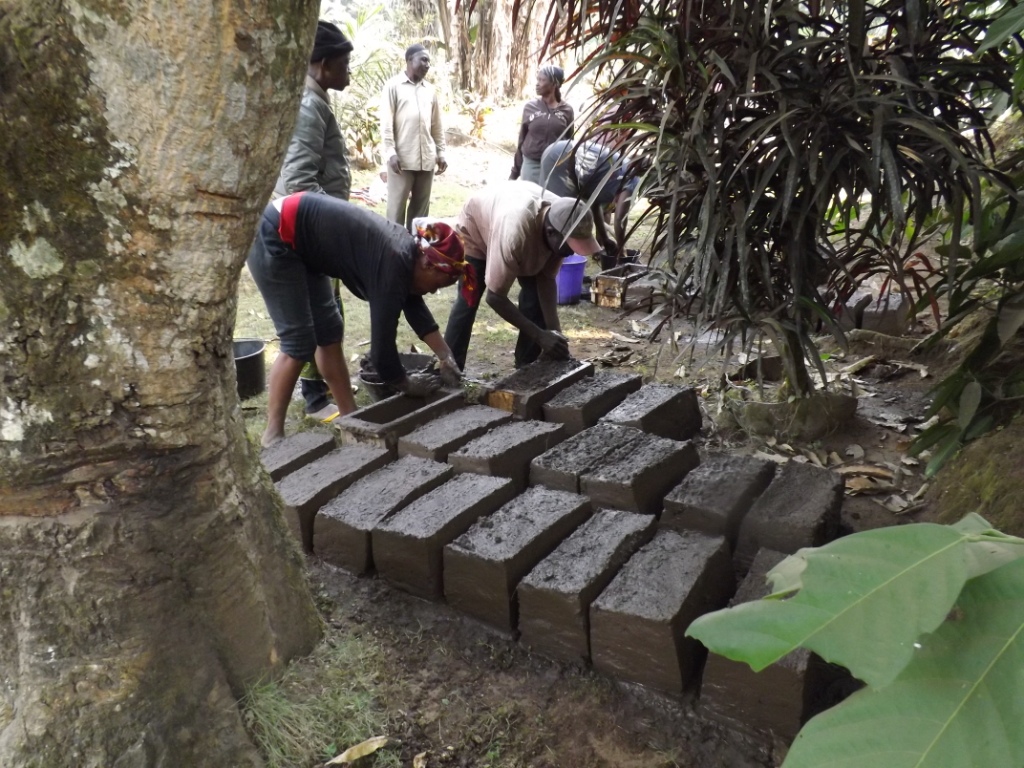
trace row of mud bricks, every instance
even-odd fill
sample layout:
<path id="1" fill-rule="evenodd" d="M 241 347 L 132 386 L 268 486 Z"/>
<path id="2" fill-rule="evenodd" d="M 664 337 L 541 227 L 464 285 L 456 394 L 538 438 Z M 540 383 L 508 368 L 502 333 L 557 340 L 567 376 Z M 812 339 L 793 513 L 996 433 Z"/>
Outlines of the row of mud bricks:
<path id="1" fill-rule="evenodd" d="M 804 652 L 795 652 L 757 676 L 744 665 L 711 655 L 683 633 L 701 614 L 767 594 L 765 573 L 788 553 L 832 540 L 837 532 L 843 487 L 841 477 L 821 468 L 791 462 L 781 467 L 748 456 L 700 456 L 694 443 L 703 422 L 695 391 L 686 387 L 643 385 L 638 375 L 594 372 L 588 363 L 537 363 L 492 386 L 470 405 L 462 393 L 443 394 L 426 401 L 396 396 L 342 418 L 341 445 L 329 434 L 301 432 L 264 451 L 263 461 L 287 506 L 289 519 L 306 552 L 358 575 L 374 573 L 397 588 L 426 599 L 441 601 L 519 639 L 552 659 L 590 662 L 599 671 L 676 696 L 698 691 L 700 713 L 747 733 L 789 740 L 820 705 L 838 676 L 831 666 Z"/>

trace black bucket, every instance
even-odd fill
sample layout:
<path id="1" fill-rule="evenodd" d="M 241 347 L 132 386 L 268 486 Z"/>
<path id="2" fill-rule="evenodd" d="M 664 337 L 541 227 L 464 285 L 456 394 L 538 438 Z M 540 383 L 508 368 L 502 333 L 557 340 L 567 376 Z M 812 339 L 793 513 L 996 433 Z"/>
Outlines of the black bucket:
<path id="1" fill-rule="evenodd" d="M 238 395 L 243 400 L 256 396 L 264 392 L 266 387 L 264 358 L 265 342 L 260 339 L 234 339 L 233 343 Z"/>

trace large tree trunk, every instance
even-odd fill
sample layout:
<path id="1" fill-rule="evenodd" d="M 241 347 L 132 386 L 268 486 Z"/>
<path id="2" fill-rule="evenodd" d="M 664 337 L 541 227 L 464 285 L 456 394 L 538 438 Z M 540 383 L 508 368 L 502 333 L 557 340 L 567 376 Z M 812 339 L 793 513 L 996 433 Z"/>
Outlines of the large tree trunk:
<path id="1" fill-rule="evenodd" d="M 256 765 L 260 759 L 244 733 L 235 699 L 245 684 L 312 648 L 320 628 L 305 584 L 300 556 L 286 535 L 279 503 L 246 438 L 234 385 L 231 337 L 238 277 L 259 211 L 270 192 L 295 115 L 317 10 L 313 0 L 125 0 L 115 3 L 45 0 L 0 0 L 0 451 L 0 766 L 157 766 Z"/>

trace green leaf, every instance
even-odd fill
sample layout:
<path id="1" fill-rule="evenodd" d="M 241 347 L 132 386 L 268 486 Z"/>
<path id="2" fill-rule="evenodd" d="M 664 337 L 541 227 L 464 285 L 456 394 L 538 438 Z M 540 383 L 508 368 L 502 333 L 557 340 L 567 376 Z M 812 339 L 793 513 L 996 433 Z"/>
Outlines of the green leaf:
<path id="1" fill-rule="evenodd" d="M 976 413 L 981 401 L 982 393 L 982 386 L 976 381 L 970 381 L 964 388 L 959 399 L 957 419 L 959 427 L 961 431 L 966 431 L 970 425 Z"/>
<path id="2" fill-rule="evenodd" d="M 1024 559 L 1020 559 L 967 583 L 957 603 L 957 612 L 935 634 L 922 639 L 912 661 L 892 685 L 880 691 L 862 690 L 838 706 L 812 719 L 797 736 L 782 768 L 862 768 L 869 765 L 890 768 L 992 768 L 1024 765 L 1024 695 L 1020 692 L 1024 662 Z"/>
<path id="3" fill-rule="evenodd" d="M 800 550 L 794 557 L 807 560 L 800 590 L 790 599 L 756 601 L 702 616 L 686 631 L 714 652 L 748 664 L 758 672 L 799 647 L 810 649 L 829 661 L 842 665 L 874 688 L 889 684 L 912 658 L 914 642 L 922 635 L 936 630 L 950 610 L 968 577 L 964 544 L 970 537 L 949 527 L 931 524 L 918 524 L 873 530 L 851 535 L 820 548 Z"/>
<path id="4" fill-rule="evenodd" d="M 992 22 L 981 45 L 977 48 L 977 53 L 981 53 L 1004 42 L 1014 34 L 1024 30 L 1024 5 L 1018 5 L 1010 8 L 998 18 Z"/>
<path id="5" fill-rule="evenodd" d="M 1008 341 L 1014 337 L 1024 321 L 1024 294 L 1017 294 L 1005 300 L 999 308 L 997 325 L 998 335 L 1001 344 L 1005 345 Z"/>

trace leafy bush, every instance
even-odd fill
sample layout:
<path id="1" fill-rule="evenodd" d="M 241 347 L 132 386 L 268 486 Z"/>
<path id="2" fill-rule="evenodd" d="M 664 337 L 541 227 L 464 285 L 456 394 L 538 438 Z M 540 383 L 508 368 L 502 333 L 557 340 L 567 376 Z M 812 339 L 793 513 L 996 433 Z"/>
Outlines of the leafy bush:
<path id="1" fill-rule="evenodd" d="M 1012 90 L 1013 63 L 996 48 L 976 55 L 993 15 L 983 3 L 897 0 L 767 4 L 745 0 L 696 4 L 681 0 L 630 0 L 620 3 L 568 0 L 552 31 L 563 48 L 605 42 L 588 57 L 583 70 L 611 74 L 603 106 L 613 108 L 616 122 L 603 128 L 631 132 L 624 147 L 647 167 L 638 192 L 652 200 L 660 267 L 676 309 L 698 306 L 699 318 L 725 331 L 725 343 L 750 332 L 770 337 L 786 362 L 789 382 L 798 395 L 812 390 L 809 366 L 821 366 L 811 335 L 821 324 L 841 337 L 820 287 L 830 276 L 841 291 L 850 291 L 876 270 L 901 279 L 900 269 L 927 233 L 935 210 L 943 205 L 976 219 L 981 213 L 980 180 L 1000 181 L 990 166 L 992 146 L 986 129 L 989 107 Z"/>
<path id="2" fill-rule="evenodd" d="M 868 685 L 841 704 L 809 720 L 795 740 L 782 768 L 851 768 L 870 765 L 891 768 L 986 768 L 1024 765 L 1024 613 L 1024 541 L 995 531 L 978 515 L 970 515 L 954 526 L 916 524 L 857 533 L 820 548 L 800 550 L 768 573 L 775 592 L 767 598 L 707 615 L 694 622 L 687 631 L 713 651 L 761 670 L 801 646 L 815 652 L 827 660 L 844 666 Z"/>

